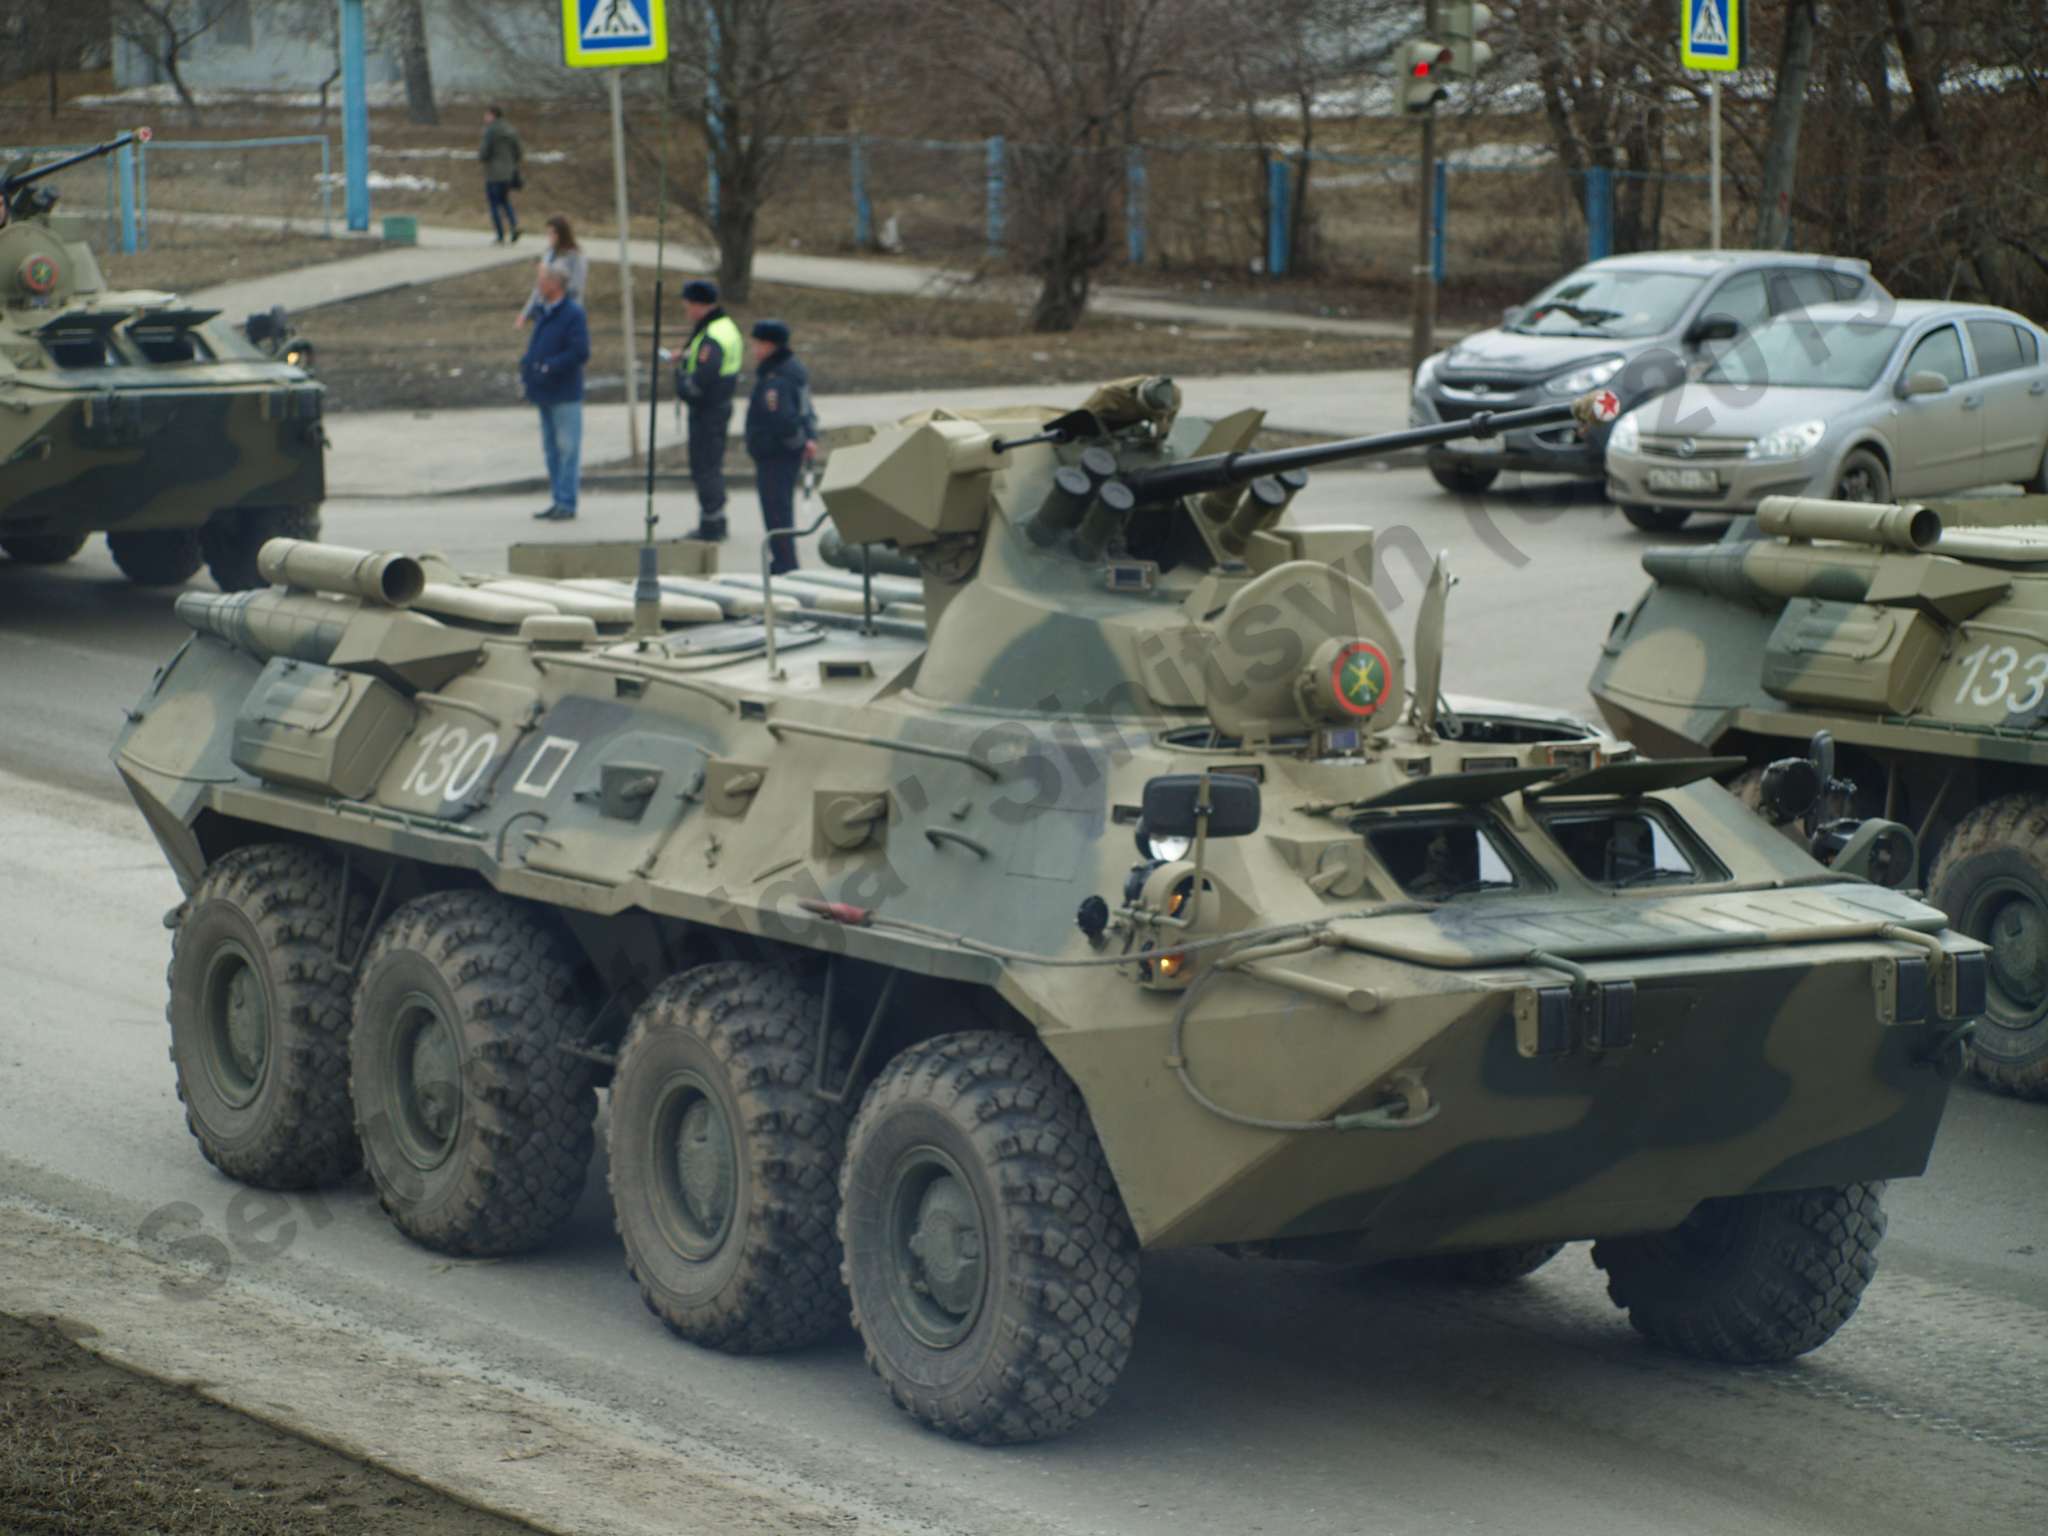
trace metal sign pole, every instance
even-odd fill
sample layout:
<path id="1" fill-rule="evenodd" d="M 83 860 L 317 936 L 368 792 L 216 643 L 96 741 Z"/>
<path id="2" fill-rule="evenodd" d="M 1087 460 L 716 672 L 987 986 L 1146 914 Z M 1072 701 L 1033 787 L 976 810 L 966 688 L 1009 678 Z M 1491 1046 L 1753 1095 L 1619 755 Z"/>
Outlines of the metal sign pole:
<path id="1" fill-rule="evenodd" d="M 629 458 L 638 463 L 641 453 L 638 418 L 638 393 L 633 271 L 631 261 L 627 184 L 625 164 L 622 87 L 619 70 L 607 71 L 610 106 L 620 292 Z"/>
<path id="2" fill-rule="evenodd" d="M 1722 151 L 1721 92 L 1719 78 L 1717 74 L 1710 79 L 1710 180 L 1711 248 L 1718 251 L 1722 245 L 1723 212 L 1722 199 Z"/>
<path id="3" fill-rule="evenodd" d="M 1434 266 L 1434 200 L 1437 151 L 1435 109 L 1433 105 L 1422 114 L 1416 184 L 1419 208 L 1416 257 L 1413 272 L 1412 324 L 1410 358 L 1411 379 L 1422 363 L 1433 351 L 1437 303 Z M 1439 12 L 1437 0 L 1426 0 L 1423 24 L 1425 37 L 1434 39 L 1438 36 Z"/>

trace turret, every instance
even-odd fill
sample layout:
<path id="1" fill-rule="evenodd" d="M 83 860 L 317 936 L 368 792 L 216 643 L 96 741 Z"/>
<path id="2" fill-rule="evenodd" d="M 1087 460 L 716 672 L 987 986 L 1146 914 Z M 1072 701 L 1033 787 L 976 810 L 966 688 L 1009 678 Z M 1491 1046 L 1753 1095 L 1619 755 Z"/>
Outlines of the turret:
<path id="1" fill-rule="evenodd" d="M 49 216 L 57 200 L 54 193 L 39 190 L 37 184 L 61 171 L 115 152 L 131 144 L 149 142 L 150 129 L 142 127 L 120 137 L 39 166 L 31 166 L 29 157 L 21 157 L 0 174 L 0 304 L 46 306 L 77 292 L 95 290 L 104 285 L 89 248 L 75 233 L 53 226 Z"/>

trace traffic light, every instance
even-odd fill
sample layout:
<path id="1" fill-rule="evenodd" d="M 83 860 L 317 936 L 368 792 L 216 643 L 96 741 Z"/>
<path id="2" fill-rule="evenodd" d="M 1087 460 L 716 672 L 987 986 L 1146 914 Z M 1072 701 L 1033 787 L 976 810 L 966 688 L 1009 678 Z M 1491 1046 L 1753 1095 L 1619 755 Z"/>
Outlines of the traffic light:
<path id="1" fill-rule="evenodd" d="M 1414 40 L 1405 45 L 1401 56 L 1402 68 L 1399 90 L 1399 101 L 1404 112 L 1415 115 L 1427 112 L 1448 96 L 1447 78 L 1454 51 L 1445 44 L 1423 40 Z"/>
<path id="2" fill-rule="evenodd" d="M 1442 9 L 1443 27 L 1451 50 L 1450 72 L 1463 79 L 1472 79 L 1490 62 L 1493 50 L 1479 39 L 1479 34 L 1491 23 L 1492 15 L 1488 6 L 1464 0 L 1447 0 Z"/>

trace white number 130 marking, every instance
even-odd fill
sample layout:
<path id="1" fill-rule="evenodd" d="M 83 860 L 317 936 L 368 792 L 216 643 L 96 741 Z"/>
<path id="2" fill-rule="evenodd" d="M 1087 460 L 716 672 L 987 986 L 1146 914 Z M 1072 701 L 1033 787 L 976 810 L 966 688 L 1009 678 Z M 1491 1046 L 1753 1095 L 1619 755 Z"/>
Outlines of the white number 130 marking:
<path id="1" fill-rule="evenodd" d="M 1988 708 L 2003 703 L 2010 713 L 2026 714 L 2034 711 L 2048 695 L 2048 652 L 2037 652 L 2022 667 L 2019 652 L 2009 644 L 1993 649 L 1988 643 L 1962 659 L 1962 677 L 1953 702 L 1960 704 L 1969 703 Z M 2021 685 L 2014 691 L 2016 679 Z"/>
<path id="2" fill-rule="evenodd" d="M 405 791 L 450 800 L 461 800 L 475 788 L 497 751 L 499 742 L 496 733 L 483 733 L 473 737 L 462 727 L 440 725 L 419 740 L 419 756 L 402 786 Z"/>

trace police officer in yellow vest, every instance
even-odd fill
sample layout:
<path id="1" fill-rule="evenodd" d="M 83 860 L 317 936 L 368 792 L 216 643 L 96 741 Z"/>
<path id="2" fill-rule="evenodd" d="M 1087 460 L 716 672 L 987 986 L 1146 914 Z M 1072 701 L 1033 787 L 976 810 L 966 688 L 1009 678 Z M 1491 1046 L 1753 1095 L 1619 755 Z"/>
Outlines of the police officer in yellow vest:
<path id="1" fill-rule="evenodd" d="M 678 398 L 686 404 L 690 471 L 699 506 L 699 522 L 691 537 L 717 542 L 726 538 L 724 460 L 736 389 L 743 362 L 743 341 L 739 328 L 720 306 L 716 285 L 698 278 L 683 284 L 682 296 L 692 327 L 675 373 Z"/>

